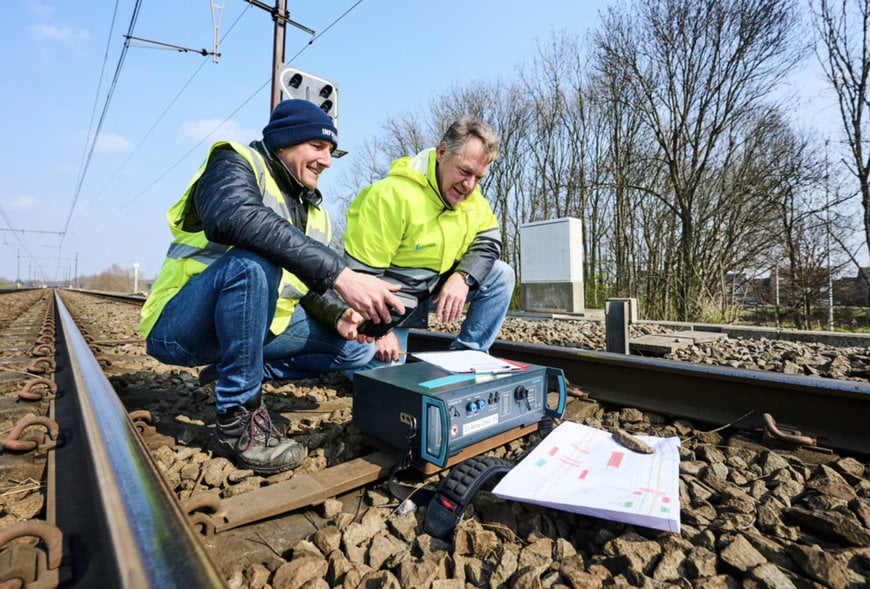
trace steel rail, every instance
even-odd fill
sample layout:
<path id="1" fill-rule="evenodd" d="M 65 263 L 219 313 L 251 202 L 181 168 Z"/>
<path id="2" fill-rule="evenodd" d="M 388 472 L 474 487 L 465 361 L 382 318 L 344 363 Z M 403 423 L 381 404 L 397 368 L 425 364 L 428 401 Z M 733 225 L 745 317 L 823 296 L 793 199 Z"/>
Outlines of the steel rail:
<path id="1" fill-rule="evenodd" d="M 56 291 L 58 323 L 58 382 L 64 392 L 56 401 L 56 411 L 64 442 L 56 450 L 58 488 L 54 496 L 57 506 L 57 525 L 63 531 L 69 547 L 74 574 L 73 586 L 91 586 L 167 588 L 221 587 L 225 584 L 198 538 L 174 495 L 167 486 L 124 408 Z"/>
<path id="2" fill-rule="evenodd" d="M 126 294 L 103 291 L 94 291 L 78 289 L 57 289 L 57 290 L 73 292 L 84 294 L 97 298 L 128 303 L 138 305 L 143 305 L 147 298 L 143 295 L 133 294 Z"/>
<path id="3" fill-rule="evenodd" d="M 568 381 L 596 400 L 718 425 L 733 424 L 738 428 L 759 429 L 764 428 L 764 414 L 772 415 L 781 426 L 814 438 L 819 447 L 865 453 L 870 446 L 870 387 L 868 383 L 699 364 L 537 344 L 523 344 L 497 340 L 489 353 L 518 361 L 562 368 Z M 411 329 L 409 351 L 445 350 L 454 336 Z"/>

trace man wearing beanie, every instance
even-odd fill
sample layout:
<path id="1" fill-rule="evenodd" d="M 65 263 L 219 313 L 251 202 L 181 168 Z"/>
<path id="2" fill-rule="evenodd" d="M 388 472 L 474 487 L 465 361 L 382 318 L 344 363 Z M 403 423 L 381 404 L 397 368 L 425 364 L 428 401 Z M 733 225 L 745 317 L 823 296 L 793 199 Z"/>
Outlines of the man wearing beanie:
<path id="1" fill-rule="evenodd" d="M 341 257 L 328 248 L 332 228 L 317 185 L 320 174 L 331 165 L 331 153 L 337 146 L 337 131 L 330 117 L 311 101 L 286 99 L 276 107 L 263 131 L 263 139 L 247 146 L 231 141 L 216 142 L 179 201 L 167 213 L 173 239 L 159 275 L 141 312 L 140 331 L 146 339 L 148 353 L 164 363 L 185 366 L 206 366 L 199 375 L 202 384 L 215 381 L 217 419 L 214 450 L 233 459 L 238 467 L 264 474 L 277 473 L 299 465 L 307 451 L 276 429 L 264 405 L 261 382 L 310 377 L 319 373 L 355 369 L 372 360 L 375 346 L 356 329 L 364 319 L 376 324 L 390 319 L 390 306 L 402 313 L 402 302 L 391 292 L 398 288 L 375 277 L 349 269 Z"/>

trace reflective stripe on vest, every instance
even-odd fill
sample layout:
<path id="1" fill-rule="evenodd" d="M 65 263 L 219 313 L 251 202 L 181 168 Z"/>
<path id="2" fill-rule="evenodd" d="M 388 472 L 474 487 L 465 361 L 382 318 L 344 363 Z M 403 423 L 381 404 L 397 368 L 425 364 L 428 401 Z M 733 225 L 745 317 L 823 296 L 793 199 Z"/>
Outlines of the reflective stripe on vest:
<path id="1" fill-rule="evenodd" d="M 186 258 L 197 260 L 207 266 L 221 255 L 230 249 L 230 246 L 210 242 L 204 248 L 182 243 L 172 243 L 167 252 L 167 258 L 177 259 Z"/>

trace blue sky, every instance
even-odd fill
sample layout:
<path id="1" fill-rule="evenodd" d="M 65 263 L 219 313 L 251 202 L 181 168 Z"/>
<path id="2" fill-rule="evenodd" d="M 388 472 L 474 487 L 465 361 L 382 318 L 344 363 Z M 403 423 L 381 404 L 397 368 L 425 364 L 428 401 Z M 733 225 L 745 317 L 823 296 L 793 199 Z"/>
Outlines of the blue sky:
<path id="1" fill-rule="evenodd" d="M 219 64 L 201 55 L 132 44 L 127 53 L 80 189 L 76 188 L 88 151 L 88 135 L 101 116 L 136 2 L 119 0 L 113 29 L 111 24 L 117 3 L 107 0 L 82 2 L 17 0 L 0 5 L 0 66 L 4 78 L 0 95 L 3 140 L 0 144 L 0 279 L 46 277 L 60 280 L 100 272 L 114 264 L 130 269 L 138 263 L 140 278 L 155 276 L 170 238 L 164 213 L 182 192 L 213 141 L 228 138 L 246 142 L 259 136 L 269 114 L 273 23 L 268 13 L 241 0 L 224 0 Z M 337 82 L 340 88 L 340 143 L 350 154 L 335 161 L 320 183 L 327 196 L 363 142 L 377 135 L 381 124 L 392 115 L 416 110 L 451 86 L 511 75 L 518 64 L 532 57 L 536 42 L 561 29 L 582 35 L 599 23 L 598 13 L 614 1 L 443 0 L 436 3 L 377 0 L 287 1 L 292 19 L 321 34 L 311 45 L 311 35 L 289 25 L 287 29 L 286 56 L 296 68 Z M 132 35 L 183 47 L 213 50 L 212 0 L 143 0 Z"/>

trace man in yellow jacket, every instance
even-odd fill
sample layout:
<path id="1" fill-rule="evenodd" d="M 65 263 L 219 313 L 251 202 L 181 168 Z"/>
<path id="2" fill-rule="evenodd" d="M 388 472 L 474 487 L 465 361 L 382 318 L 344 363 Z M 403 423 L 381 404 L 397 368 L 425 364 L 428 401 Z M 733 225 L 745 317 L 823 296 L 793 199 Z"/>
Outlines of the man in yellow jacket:
<path id="1" fill-rule="evenodd" d="M 286 99 L 275 108 L 261 140 L 247 146 L 229 141 L 215 144 L 183 195 L 167 214 L 174 240 L 142 312 L 139 330 L 146 339 L 148 353 L 163 362 L 185 366 L 205 366 L 200 381 L 215 381 L 217 423 L 214 449 L 234 460 L 238 466 L 268 475 L 295 467 L 305 458 L 305 448 L 276 430 L 264 406 L 261 385 L 265 379 L 284 380 L 311 376 L 321 372 L 347 370 L 366 364 L 374 356 L 374 346 L 356 331 L 363 319 L 375 323 L 390 320 L 390 307 L 403 311 L 401 301 L 392 293 L 398 288 L 372 276 L 351 270 L 339 255 L 328 248 L 332 228 L 317 187 L 320 174 L 331 165 L 331 152 L 337 147 L 337 131 L 330 117 L 311 101 Z"/>
<path id="2" fill-rule="evenodd" d="M 402 294 L 416 298 L 416 310 L 408 314 L 394 330 L 375 329 L 377 353 L 369 368 L 404 360 L 409 327 L 426 327 L 430 308 L 441 322 L 452 322 L 461 318 L 465 303 L 470 303 L 458 337 L 450 344 L 450 348 L 488 351 L 499 331 L 508 310 L 515 283 L 515 273 L 509 265 L 499 259 L 502 247 L 498 221 L 478 186 L 498 154 L 499 139 L 490 126 L 476 118 L 465 116 L 451 124 L 437 147 L 394 161 L 387 177 L 364 188 L 353 201 L 347 213 L 348 225 L 344 235 L 346 260 L 351 268 L 379 276 L 402 287 Z"/>

